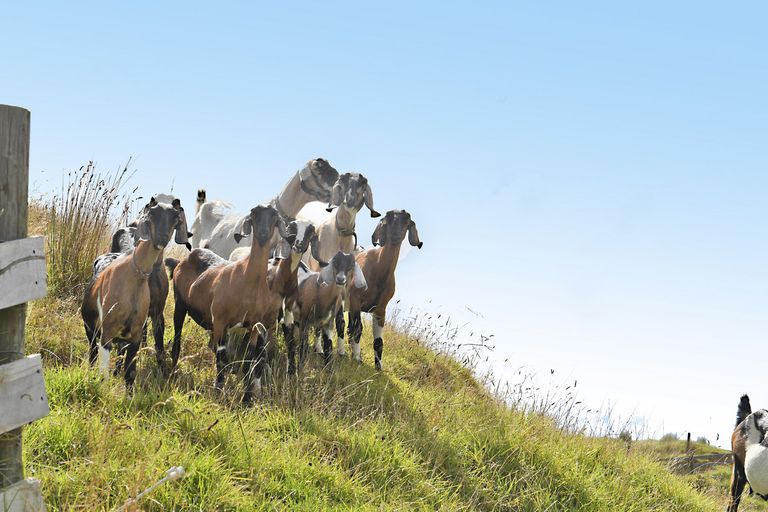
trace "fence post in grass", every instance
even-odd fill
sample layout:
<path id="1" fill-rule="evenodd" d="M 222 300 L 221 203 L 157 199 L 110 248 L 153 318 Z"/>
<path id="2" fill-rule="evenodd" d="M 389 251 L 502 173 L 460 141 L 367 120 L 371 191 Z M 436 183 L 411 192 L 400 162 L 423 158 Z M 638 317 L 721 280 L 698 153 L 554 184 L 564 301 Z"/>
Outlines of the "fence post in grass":
<path id="1" fill-rule="evenodd" d="M 689 452 L 691 448 L 691 435 L 690 431 L 687 435 L 686 452 Z"/>
<path id="2" fill-rule="evenodd" d="M 46 286 L 43 238 L 27 238 L 29 141 L 30 137 L 30 112 L 22 108 L 0 105 L 0 412 L 0 511 L 36 511 L 44 509 L 38 480 L 23 480 L 21 426 L 48 414 L 48 402 L 43 380 L 40 354 L 24 357 L 24 330 L 26 315 L 26 301 L 45 296 Z"/>

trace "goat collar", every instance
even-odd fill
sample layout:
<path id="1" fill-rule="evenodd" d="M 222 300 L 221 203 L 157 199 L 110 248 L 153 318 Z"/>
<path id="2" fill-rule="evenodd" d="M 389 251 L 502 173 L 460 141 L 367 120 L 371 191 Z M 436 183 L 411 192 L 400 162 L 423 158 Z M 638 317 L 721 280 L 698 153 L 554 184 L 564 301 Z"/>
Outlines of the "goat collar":
<path id="1" fill-rule="evenodd" d="M 355 230 L 355 223 L 353 222 L 351 226 L 342 227 L 339 222 L 338 215 L 335 220 L 335 227 L 338 233 L 343 236 L 351 236 L 355 235 L 356 237 Z"/>
<path id="2" fill-rule="evenodd" d="M 140 269 L 136 262 L 135 258 L 136 250 L 134 249 L 132 253 L 132 265 L 134 269 L 141 279 L 147 280 L 149 276 L 150 276 L 151 272 L 145 272 Z"/>

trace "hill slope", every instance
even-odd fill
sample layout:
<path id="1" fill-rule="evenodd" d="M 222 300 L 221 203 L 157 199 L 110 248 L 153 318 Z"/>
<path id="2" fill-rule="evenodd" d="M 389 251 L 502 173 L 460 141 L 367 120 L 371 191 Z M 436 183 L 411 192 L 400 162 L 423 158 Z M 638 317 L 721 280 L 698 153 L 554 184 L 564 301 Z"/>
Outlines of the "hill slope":
<path id="1" fill-rule="evenodd" d="M 156 374 L 152 349 L 142 349 L 135 397 L 126 398 L 121 378 L 105 383 L 83 361 L 87 348 L 75 304 L 49 299 L 30 305 L 27 332 L 28 352 L 43 352 L 52 414 L 24 429 L 27 474 L 41 479 L 50 510 L 98 510 L 114 508 L 159 479 L 173 465 L 184 465 L 188 474 L 183 480 L 161 486 L 139 504 L 146 510 L 485 510 L 684 511 L 715 510 L 718 504 L 694 492 L 686 483 L 646 457 L 627 454 L 621 443 L 561 434 L 547 418 L 517 413 L 499 405 L 459 364 L 393 331 L 385 332 L 385 373 L 374 372 L 369 328 L 363 340 L 365 364 L 361 366 L 345 358 L 336 358 L 333 371 L 322 370 L 315 356 L 297 383 L 289 384 L 278 370 L 270 390 L 249 410 L 216 395 L 211 388 L 213 364 L 205 333 L 188 321 L 185 332 L 181 366 L 169 387 Z M 230 377 L 226 397 L 239 397 L 242 389 L 238 378 Z"/>

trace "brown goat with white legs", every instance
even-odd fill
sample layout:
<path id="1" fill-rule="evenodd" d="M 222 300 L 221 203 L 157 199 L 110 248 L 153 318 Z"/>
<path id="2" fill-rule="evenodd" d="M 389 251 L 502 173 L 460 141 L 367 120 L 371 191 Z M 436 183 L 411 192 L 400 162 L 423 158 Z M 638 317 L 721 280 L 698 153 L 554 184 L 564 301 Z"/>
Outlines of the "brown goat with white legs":
<path id="1" fill-rule="evenodd" d="M 354 288 L 350 290 L 349 328 L 348 332 L 353 357 L 361 362 L 360 340 L 362 333 L 361 312 L 373 313 L 374 356 L 376 369 L 382 370 L 383 340 L 382 335 L 386 314 L 386 307 L 394 295 L 396 286 L 395 273 L 402 241 L 407 237 L 410 244 L 420 249 L 423 245 L 419 238 L 416 226 L 409 213 L 404 210 L 390 210 L 379 222 L 372 236 L 372 243 L 379 246 L 362 251 L 356 255 L 356 259 L 365 277 L 367 285 L 366 289 Z"/>
<path id="2" fill-rule="evenodd" d="M 319 258 L 319 241 L 313 224 L 307 221 L 295 220 L 289 223 L 286 229 L 288 236 L 278 249 L 278 253 L 283 259 L 271 259 L 268 274 L 268 280 L 272 290 L 280 294 L 283 298 L 282 313 L 283 311 L 282 328 L 287 347 L 295 347 L 295 343 L 299 330 L 294 319 L 294 313 L 298 296 L 298 272 L 302 257 L 310 247 L 315 259 L 319 261 L 321 267 L 326 267 L 328 263 Z M 232 252 L 230 259 L 234 261 L 248 257 L 249 249 L 239 248 Z M 289 356 L 288 367 L 288 374 L 294 374 L 296 370 L 294 361 Z"/>
<path id="3" fill-rule="evenodd" d="M 135 378 L 135 358 L 142 340 L 142 335 L 150 305 L 150 294 L 148 280 L 156 262 L 175 231 L 175 241 L 180 244 L 187 244 L 187 226 L 184 211 L 179 201 L 175 200 L 172 205 L 157 203 L 153 197 L 149 204 L 145 206 L 137 222 L 135 236 L 138 240 L 133 250 L 117 257 L 106 265 L 98 265 L 99 259 L 95 264 L 94 278 L 86 289 L 81 309 L 86 334 L 90 344 L 90 361 L 92 365 L 100 355 L 102 371 L 108 376 L 109 354 L 114 343 L 125 346 L 124 377 L 127 389 L 131 391 Z"/>
<path id="4" fill-rule="evenodd" d="M 189 313 L 198 324 L 212 332 L 212 344 L 216 351 L 216 388 L 222 389 L 227 363 L 227 332 L 233 328 L 242 328 L 246 330 L 243 368 L 245 375 L 244 403 L 250 403 L 255 388 L 259 388 L 264 366 L 265 351 L 270 328 L 274 326 L 282 303 L 282 296 L 273 289 L 268 280 L 268 262 L 271 240 L 276 227 L 282 238 L 287 238 L 286 228 L 277 210 L 273 207 L 260 205 L 252 209 L 242 224 L 243 231 L 234 235 L 238 241 L 253 232 L 249 257 L 232 263 L 215 257 L 211 251 L 200 249 L 193 250 L 189 257 L 177 263 L 173 260 L 167 260 L 167 264 L 172 268 L 177 311 L 174 315 L 175 329 L 174 350 L 179 339 L 183 318 L 179 319 L 179 315 Z M 273 281 L 273 286 L 278 289 L 281 283 Z M 257 332 L 255 340 L 251 339 L 254 328 Z"/>
<path id="5" fill-rule="evenodd" d="M 319 273 L 305 270 L 299 274 L 298 293 L 293 311 L 294 331 L 299 331 L 300 361 L 302 365 L 306 354 L 309 331 L 313 328 L 319 329 L 322 340 L 325 363 L 330 363 L 332 351 L 331 340 L 334 318 L 341 307 L 343 294 L 348 292 L 349 287 L 364 288 L 366 285 L 365 278 L 353 255 L 339 251 Z M 295 341 L 293 336 L 287 339 L 289 363 L 289 373 L 295 373 Z"/>
<path id="6" fill-rule="evenodd" d="M 155 344 L 155 351 L 158 367 L 164 376 L 168 376 L 167 367 L 165 363 L 164 338 L 165 328 L 164 311 L 169 289 L 169 281 L 163 263 L 161 253 L 155 263 L 148 279 L 150 297 L 149 312 L 149 318 L 152 323 L 152 331 Z M 131 225 L 119 228 L 112 234 L 111 253 L 100 256 L 94 263 L 94 270 L 101 268 L 123 254 L 132 251 L 135 245 L 136 220 Z M 144 324 L 143 341 L 146 341 L 148 324 Z M 187 249 L 191 249 L 190 243 L 186 243 Z M 188 238 L 192 233 L 187 233 Z"/>

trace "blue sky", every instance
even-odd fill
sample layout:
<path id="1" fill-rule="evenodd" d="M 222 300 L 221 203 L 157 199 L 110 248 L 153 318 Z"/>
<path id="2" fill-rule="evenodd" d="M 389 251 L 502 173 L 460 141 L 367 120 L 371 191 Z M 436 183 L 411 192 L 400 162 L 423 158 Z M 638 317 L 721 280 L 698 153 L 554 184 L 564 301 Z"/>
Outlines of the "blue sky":
<path id="1" fill-rule="evenodd" d="M 339 171 L 363 171 L 373 185 L 377 209 L 407 208 L 419 225 L 425 248 L 406 257 L 398 271 L 398 295 L 404 302 L 470 319 L 466 306 L 483 313 L 471 326 L 497 336 L 496 358 L 537 371 L 578 377 L 585 401 L 615 401 L 620 412 L 635 411 L 666 430 L 686 430 L 713 438 L 730 430 L 739 393 L 749 391 L 756 406 L 768 406 L 759 360 L 768 331 L 768 156 L 767 45 L 763 29 L 768 9 L 758 2 L 733 5 L 693 2 L 622 5 L 615 3 L 391 3 L 364 6 L 357 3 L 157 3 L 12 3 L 4 7 L 0 101 L 32 110 L 31 178 L 36 193 L 59 188 L 62 173 L 93 159 L 103 168 L 115 168 L 133 155 L 137 172 L 132 181 L 145 195 L 170 189 L 191 206 L 198 186 L 244 210 L 275 195 L 293 172 L 314 156 L 326 156 Z M 361 239 L 367 239 L 374 222 L 360 221 Z"/>

